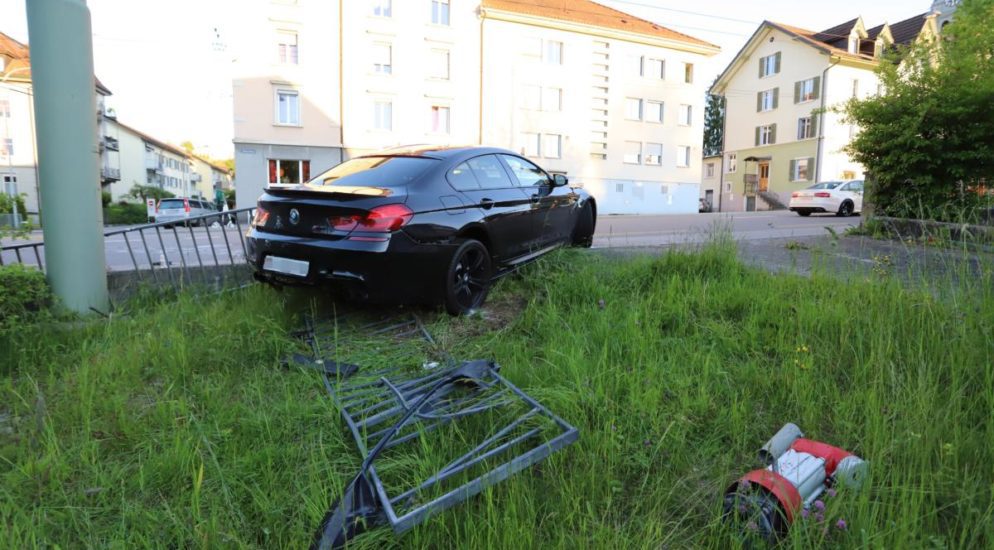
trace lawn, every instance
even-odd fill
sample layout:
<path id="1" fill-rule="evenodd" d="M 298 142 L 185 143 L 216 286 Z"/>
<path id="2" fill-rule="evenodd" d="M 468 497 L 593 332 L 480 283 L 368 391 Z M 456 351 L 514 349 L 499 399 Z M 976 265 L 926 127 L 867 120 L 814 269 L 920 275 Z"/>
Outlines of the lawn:
<path id="1" fill-rule="evenodd" d="M 721 493 L 737 476 L 756 466 L 755 450 L 785 422 L 796 422 L 808 436 L 849 449 L 870 462 L 870 475 L 861 491 L 843 491 L 827 501 L 826 521 L 802 520 L 790 531 L 789 547 L 974 548 L 994 546 L 994 280 L 988 275 L 940 293 L 902 284 L 886 273 L 844 283 L 829 276 L 773 275 L 743 266 L 729 245 L 714 244 L 697 253 L 672 252 L 660 257 L 619 258 L 578 251 L 560 252 L 497 285 L 489 317 L 454 319 L 432 312 L 420 312 L 441 345 L 460 358 L 495 358 L 504 375 L 580 430 L 580 440 L 543 463 L 397 538 L 386 528 L 359 537 L 355 548 L 395 546 L 430 548 L 721 548 L 742 546 L 739 538 L 720 521 Z M 316 372 L 278 367 L 280 358 L 297 345 L 287 334 L 308 304 L 301 296 L 257 287 L 209 298 L 135 301 L 129 314 L 86 324 L 35 324 L 0 336 L 0 547 L 306 547 L 328 506 L 359 466 L 358 453 Z M 399 354 L 387 339 L 352 347 L 353 359 L 392 357 L 418 366 L 426 358 L 417 346 Z"/>

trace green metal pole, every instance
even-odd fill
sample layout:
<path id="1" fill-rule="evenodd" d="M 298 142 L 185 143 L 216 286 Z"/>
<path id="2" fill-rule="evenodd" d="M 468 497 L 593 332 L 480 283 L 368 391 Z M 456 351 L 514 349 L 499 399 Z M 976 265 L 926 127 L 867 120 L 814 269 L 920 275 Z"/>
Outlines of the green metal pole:
<path id="1" fill-rule="evenodd" d="M 84 0 L 26 0 L 32 75 L 41 197 L 45 218 L 43 228 L 48 279 L 53 291 L 65 307 L 80 313 L 90 313 L 93 308 L 104 313 L 109 309 L 99 177 L 99 151 L 97 145 L 97 108 L 92 49 L 92 35 L 89 11 Z"/>

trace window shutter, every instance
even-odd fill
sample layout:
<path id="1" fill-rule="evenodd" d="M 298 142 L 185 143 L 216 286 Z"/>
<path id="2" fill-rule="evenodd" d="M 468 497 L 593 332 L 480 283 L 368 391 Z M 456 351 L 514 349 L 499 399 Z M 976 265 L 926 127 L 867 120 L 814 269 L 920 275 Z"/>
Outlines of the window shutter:
<path id="1" fill-rule="evenodd" d="M 813 99 L 817 99 L 820 98 L 821 86 L 821 77 L 814 77 L 814 82 Z"/>
<path id="2" fill-rule="evenodd" d="M 800 103 L 801 89 L 802 83 L 800 82 L 796 82 L 794 88 L 794 103 L 796 104 Z"/>
<path id="3" fill-rule="evenodd" d="M 764 72 L 764 58 L 760 58 L 759 61 L 759 78 L 765 77 Z"/>
<path id="4" fill-rule="evenodd" d="M 775 55 L 775 74 L 779 74 L 781 69 L 781 65 L 782 53 L 778 51 Z"/>
<path id="5" fill-rule="evenodd" d="M 771 131 L 770 144 L 774 144 L 777 142 L 776 139 L 776 134 L 777 126 L 778 125 L 775 124 L 771 125 Z"/>
<path id="6" fill-rule="evenodd" d="M 755 145 L 758 146 L 760 145 L 760 141 L 761 127 L 757 126 L 755 130 Z"/>
<path id="7" fill-rule="evenodd" d="M 795 181 L 795 177 L 797 165 L 797 160 L 791 160 L 790 162 L 789 173 L 789 181 Z"/>
<path id="8" fill-rule="evenodd" d="M 814 172 L 814 163 L 815 159 L 810 157 L 807 159 L 808 163 L 807 177 L 806 180 L 808 181 L 812 181 Z"/>
<path id="9" fill-rule="evenodd" d="M 779 87 L 773 89 L 773 109 L 777 109 L 778 108 L 779 98 Z"/>
<path id="10" fill-rule="evenodd" d="M 310 161 L 306 160 L 302 162 L 302 183 L 307 183 L 310 179 Z"/>
<path id="11" fill-rule="evenodd" d="M 276 175 L 277 171 L 276 167 L 277 165 L 277 161 L 272 159 L 268 161 L 269 167 L 269 183 L 274 183 L 278 182 Z"/>
<path id="12" fill-rule="evenodd" d="M 762 108 L 763 92 L 758 92 L 757 95 L 757 112 L 761 112 Z"/>

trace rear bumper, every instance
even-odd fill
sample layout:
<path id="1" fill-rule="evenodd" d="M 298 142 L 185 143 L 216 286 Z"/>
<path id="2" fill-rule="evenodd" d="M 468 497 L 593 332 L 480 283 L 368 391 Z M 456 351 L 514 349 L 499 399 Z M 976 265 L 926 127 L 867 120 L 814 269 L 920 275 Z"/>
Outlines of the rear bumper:
<path id="1" fill-rule="evenodd" d="M 380 242 L 325 239 L 268 233 L 252 227 L 246 235 L 247 259 L 255 271 L 257 279 L 281 285 L 300 286 L 338 286 L 368 298 L 410 303 L 434 302 L 440 298 L 446 271 L 456 246 L 449 244 L 425 244 L 416 242 L 403 232 L 393 233 L 387 241 Z M 270 255 L 308 262 L 308 274 L 304 277 L 281 274 L 263 269 L 265 258 Z"/>
<path id="2" fill-rule="evenodd" d="M 834 212 L 838 211 L 840 205 L 839 201 L 830 199 L 816 198 L 792 198 L 789 203 L 789 210 L 794 212 L 798 211 L 821 212 Z"/>

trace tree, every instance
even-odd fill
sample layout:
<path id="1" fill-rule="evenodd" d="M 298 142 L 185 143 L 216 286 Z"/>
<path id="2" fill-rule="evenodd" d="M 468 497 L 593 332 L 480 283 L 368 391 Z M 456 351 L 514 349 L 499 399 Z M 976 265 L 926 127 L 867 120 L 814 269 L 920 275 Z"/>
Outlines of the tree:
<path id="1" fill-rule="evenodd" d="M 150 198 L 157 200 L 160 200 L 166 198 L 175 198 L 174 194 L 154 186 L 135 183 L 128 193 L 128 196 L 139 199 L 143 202 Z"/>
<path id="2" fill-rule="evenodd" d="M 180 147 L 182 148 L 189 154 L 193 154 L 195 147 L 191 141 L 188 140 L 181 142 Z"/>
<path id="3" fill-rule="evenodd" d="M 723 147 L 725 111 L 726 104 L 724 97 L 708 94 L 705 116 L 704 145 L 703 150 L 705 156 L 709 156 L 720 155 L 723 151 Z"/>
<path id="4" fill-rule="evenodd" d="M 980 216 L 985 199 L 979 191 L 987 182 L 994 181 L 994 118 L 991 114 L 994 103 L 994 34 L 988 30 L 988 22 L 994 19 L 994 0 L 965 0 L 957 11 L 955 20 L 945 28 L 940 39 L 923 40 L 893 54 L 877 71 L 884 93 L 864 100 L 850 100 L 842 110 L 848 122 L 859 126 L 862 130 L 847 148 L 847 152 L 870 172 L 873 182 L 868 193 L 877 211 L 890 216 L 934 219 L 950 221 L 969 221 Z"/>

